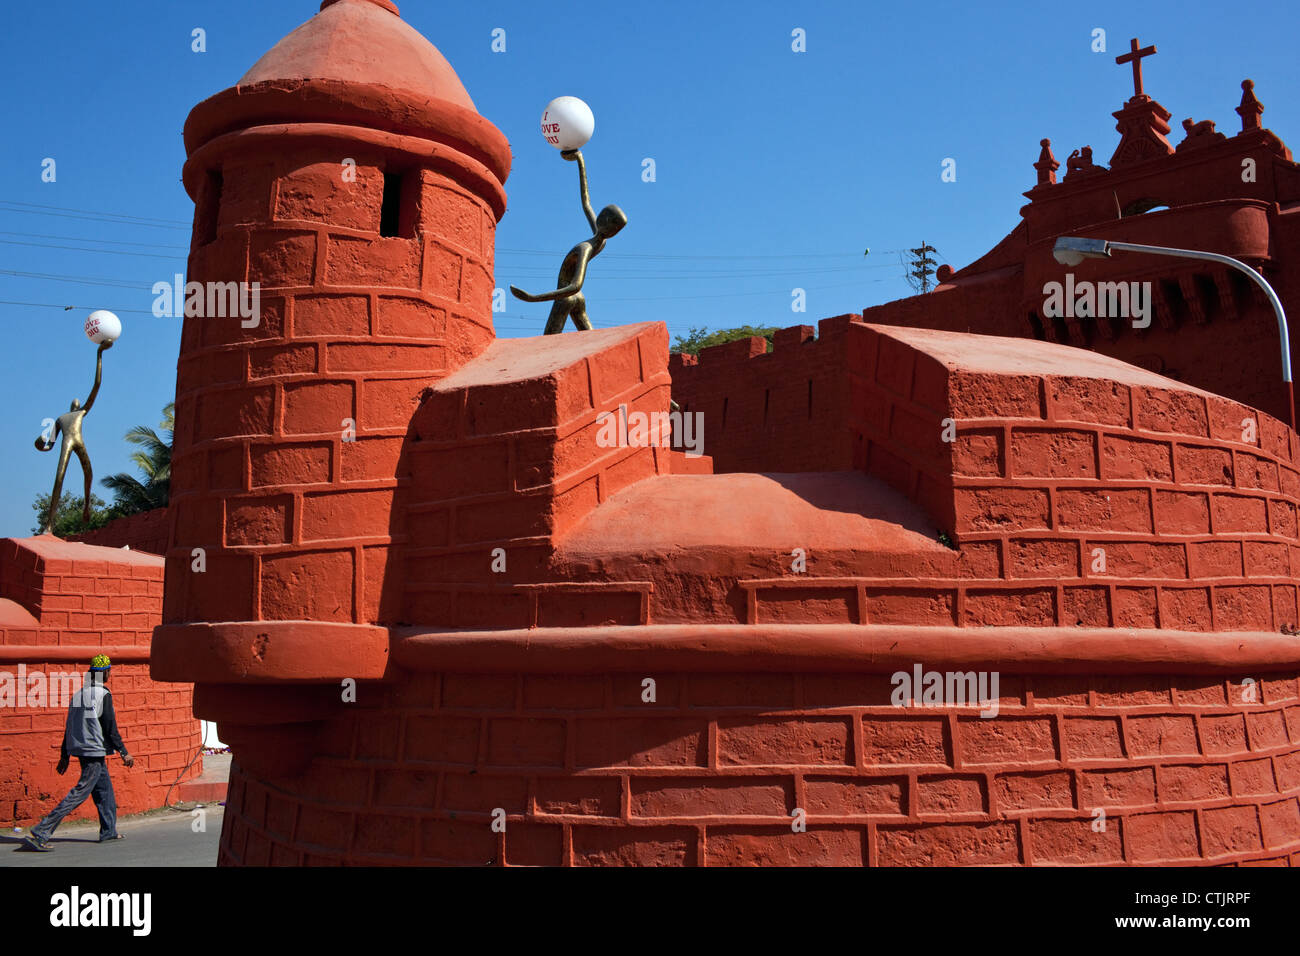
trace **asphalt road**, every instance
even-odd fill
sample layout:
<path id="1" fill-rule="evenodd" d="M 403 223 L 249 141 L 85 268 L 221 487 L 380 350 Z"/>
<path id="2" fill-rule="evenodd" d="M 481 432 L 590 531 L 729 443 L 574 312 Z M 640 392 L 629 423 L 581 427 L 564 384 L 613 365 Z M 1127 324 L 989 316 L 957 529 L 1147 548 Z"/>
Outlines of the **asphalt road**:
<path id="1" fill-rule="evenodd" d="M 193 829 L 197 820 L 192 811 L 169 811 L 119 818 L 118 829 L 125 839 L 103 844 L 97 843 L 98 825 L 94 820 L 64 822 L 51 839 L 52 852 L 38 853 L 21 849 L 27 830 L 16 832 L 11 829 L 0 831 L 0 867 L 215 867 L 222 823 L 223 807 L 214 804 L 205 807 L 202 833 Z"/>

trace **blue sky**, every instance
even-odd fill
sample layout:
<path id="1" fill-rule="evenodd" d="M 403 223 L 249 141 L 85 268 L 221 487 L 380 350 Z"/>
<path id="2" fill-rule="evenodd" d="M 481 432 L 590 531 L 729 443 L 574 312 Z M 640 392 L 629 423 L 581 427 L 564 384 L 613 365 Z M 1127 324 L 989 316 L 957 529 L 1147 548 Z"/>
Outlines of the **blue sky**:
<path id="1" fill-rule="evenodd" d="M 586 291 L 595 326 L 661 320 L 675 336 L 695 327 L 805 323 L 908 295 L 897 251 L 927 241 L 955 268 L 974 260 L 1015 226 L 1042 136 L 1051 137 L 1058 159 L 1089 143 L 1103 164 L 1118 141 L 1111 115 L 1132 92 L 1130 68 L 1113 63 L 1133 35 L 1160 51 L 1143 62 L 1147 90 L 1180 120 L 1211 118 L 1229 135 L 1236 133 L 1240 79 L 1253 77 L 1269 129 L 1300 145 L 1295 4 L 1041 3 L 684 2 L 575 4 L 567 15 L 555 4 L 405 0 L 403 17 L 434 42 L 457 70 L 481 112 L 505 132 L 514 152 L 508 211 L 498 231 L 497 286 L 550 287 L 561 253 L 585 235 L 572 166 L 562 161 L 537 130 L 541 110 L 557 94 L 582 96 L 596 114 L 596 135 L 585 149 L 594 204 L 620 203 L 631 222 L 592 266 Z M 6 409 L 0 420 L 5 466 L 0 472 L 0 535 L 26 535 L 34 522 L 31 500 L 53 483 L 54 455 L 32 449 L 43 420 L 89 390 L 95 353 L 80 329 L 88 311 L 101 306 L 119 312 L 126 330 L 107 358 L 104 388 L 84 428 L 97 476 L 130 469 L 123 434 L 133 423 L 154 423 L 173 391 L 180 322 L 151 316 L 152 284 L 184 269 L 192 205 L 180 183 L 183 123 L 192 104 L 234 83 L 263 52 L 318 9 L 313 0 L 51 1 L 7 7 L 0 47 L 7 95 L 0 100 L 5 146 L 0 155 L 0 369 Z M 548 307 L 511 301 L 497 322 L 500 335 L 540 334 Z M 193 28 L 206 30 L 207 52 L 191 52 Z M 795 287 L 806 290 L 807 313 L 790 310 Z M 1091 52 L 1093 29 L 1106 30 L 1107 52 Z M 940 181 L 945 158 L 956 160 L 957 182 Z M 56 182 L 40 179 L 45 157 L 56 159 Z M 493 29 L 506 30 L 506 52 L 491 50 Z M 806 53 L 790 49 L 795 28 L 806 31 Z M 656 182 L 642 181 L 643 159 L 655 160 Z M 81 474 L 73 462 L 65 487 L 80 492 Z"/>

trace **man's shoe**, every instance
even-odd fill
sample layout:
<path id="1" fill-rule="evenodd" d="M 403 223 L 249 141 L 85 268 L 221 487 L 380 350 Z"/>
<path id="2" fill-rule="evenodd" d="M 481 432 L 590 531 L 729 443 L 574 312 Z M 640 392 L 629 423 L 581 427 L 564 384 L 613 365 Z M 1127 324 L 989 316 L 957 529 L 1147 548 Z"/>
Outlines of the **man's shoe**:
<path id="1" fill-rule="evenodd" d="M 34 835 L 30 834 L 24 839 L 23 846 L 27 849 L 34 852 L 49 852 L 54 849 L 47 840 L 43 840 Z"/>
<path id="2" fill-rule="evenodd" d="M 111 842 L 124 839 L 123 835 L 119 834 L 114 834 L 110 836 L 101 836 L 98 842 L 102 843 L 107 842 Z"/>

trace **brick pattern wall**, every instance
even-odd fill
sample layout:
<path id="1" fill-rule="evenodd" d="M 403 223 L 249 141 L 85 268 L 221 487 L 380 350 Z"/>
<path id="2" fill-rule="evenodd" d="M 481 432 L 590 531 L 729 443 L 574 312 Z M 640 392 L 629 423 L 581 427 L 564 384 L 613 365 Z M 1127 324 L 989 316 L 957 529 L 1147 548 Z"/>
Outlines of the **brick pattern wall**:
<path id="1" fill-rule="evenodd" d="M 934 601 L 917 601 L 917 623 L 1148 627 L 1194 630 L 1273 630 L 1296 623 L 1297 502 L 1300 491 L 1293 436 L 1283 424 L 1248 407 L 1200 392 L 1123 384 L 1105 379 L 1048 375 L 991 375 L 954 369 L 866 326 L 854 326 L 850 338 L 856 463 L 917 501 L 948 531 L 960 549 L 967 579 L 933 587 Z M 952 419 L 953 443 L 942 441 L 944 419 Z"/>
<path id="2" fill-rule="evenodd" d="M 917 562 L 856 572 L 851 560 L 822 575 L 815 550 L 807 573 L 723 582 L 736 593 L 723 605 L 738 623 L 778 620 L 878 624 L 1136 627 L 1210 631 L 1277 630 L 1297 623 L 1300 477 L 1288 428 L 1267 415 L 1217 396 L 1156 382 L 1127 385 L 1094 368 L 1073 375 L 995 372 L 936 357 L 945 353 L 914 335 L 846 320 L 835 357 L 847 385 L 843 428 L 853 467 L 880 479 L 921 507 L 956 550 L 947 566 L 919 553 Z M 673 566 L 656 571 L 655 588 L 666 594 L 699 593 L 700 584 Z M 758 339 L 725 345 L 735 365 L 770 363 L 784 353 L 761 354 Z M 638 556 L 605 559 L 600 572 L 609 577 L 646 577 Z"/>
<path id="3" fill-rule="evenodd" d="M 87 646 L 97 644 L 147 646 L 161 612 L 163 565 L 151 556 L 116 561 L 114 551 L 59 543 L 57 557 L 42 553 L 41 543 L 31 548 L 24 539 L 3 539 L 0 543 L 0 596 L 20 605 L 33 616 L 39 634 L 25 628 L 10 628 L 8 644 L 42 644 Z"/>
<path id="4" fill-rule="evenodd" d="M 703 414 L 703 453 L 714 458 L 714 472 L 797 472 L 846 470 L 851 466 L 846 421 L 848 402 L 843 353 L 848 325 L 857 315 L 847 315 L 821 320 L 817 339 L 811 326 L 797 326 L 777 331 L 770 354 L 761 336 L 703 349 L 697 357 L 673 352 L 669 367 L 673 385 L 673 397 L 685 412 Z"/>
<path id="5" fill-rule="evenodd" d="M 102 648 L 115 660 L 109 685 L 124 743 L 137 761 L 129 770 L 115 760 L 111 766 L 120 813 L 135 813 L 161 806 L 168 789 L 201 746 L 200 727 L 192 715 L 192 687 L 154 682 L 149 678 L 148 657 L 152 630 L 161 617 L 163 561 L 141 557 L 115 563 L 113 551 L 59 543 L 60 557 L 45 555 L 19 539 L 0 540 L 0 605 L 6 613 L 0 628 L 0 667 L 16 681 L 21 663 L 27 676 L 59 674 L 85 675 L 91 657 Z M 67 775 L 59 777 L 54 770 L 66 720 L 67 705 L 51 706 L 47 695 L 44 706 L 0 706 L 0 823 L 29 826 L 53 808 L 75 781 L 76 761 Z M 89 801 L 73 818 L 94 818 L 95 812 Z M 185 777 L 198 777 L 203 767 L 199 757 Z M 73 659 L 59 648 L 81 648 Z"/>
<path id="6" fill-rule="evenodd" d="M 888 675 L 658 675 L 655 703 L 644 703 L 640 674 L 572 677 L 413 674 L 375 703 L 332 721 L 319 738 L 322 749 L 304 777 L 257 781 L 234 766 L 220 852 L 221 864 L 715 865 L 1300 864 L 1300 692 L 1295 675 L 1259 675 L 1257 703 L 1243 702 L 1241 684 L 1212 677 L 1001 677 L 998 717 L 982 719 L 976 709 L 891 707 Z M 805 810 L 807 831 L 792 832 L 794 809 Z M 505 833 L 490 827 L 497 807 L 505 813 Z"/>
<path id="7" fill-rule="evenodd" d="M 952 407 L 950 372 L 945 366 L 907 344 L 858 324 L 848 332 L 844 359 L 850 398 L 846 426 L 852 437 L 853 467 L 879 478 L 925 509 L 938 526 L 951 534 L 956 525 L 952 443 L 945 440 L 945 421 L 957 417 Z M 971 391 L 1002 394 L 1008 383 L 989 381 Z M 977 564 L 981 577 L 996 577 L 996 567 L 986 560 Z M 1011 383 L 1015 394 L 1024 392 L 1024 383 Z M 967 414 L 980 416 L 982 409 L 969 408 Z M 972 557 L 981 549 L 972 548 Z"/>
<path id="8" fill-rule="evenodd" d="M 669 379 L 664 367 L 666 332 L 661 325 L 647 325 L 608 348 L 598 350 L 550 376 L 515 382 L 458 387 L 453 379 L 432 389 L 415 416 L 407 457 L 411 477 L 401 619 L 414 623 L 462 627 L 570 626 L 605 623 L 638 624 L 646 621 L 648 584 L 634 581 L 577 583 L 556 580 L 547 563 L 556 539 L 614 493 L 641 479 L 669 473 L 672 461 L 667 446 L 602 447 L 597 435 L 608 428 L 604 415 L 666 413 L 669 403 Z M 502 341 L 479 361 L 495 367 L 536 346 Z M 491 571 L 494 549 L 504 549 L 507 566 L 502 574 Z"/>
<path id="9" fill-rule="evenodd" d="M 363 154 L 357 145 L 355 182 L 343 181 L 339 154 L 302 146 L 288 158 L 246 154 L 224 161 L 219 199 L 209 178 L 201 191 L 189 276 L 192 281 L 259 281 L 262 295 L 261 325 L 244 329 L 237 318 L 186 318 L 179 363 L 173 489 L 174 552 L 169 555 L 167 621 L 302 619 L 366 623 L 379 611 L 366 586 L 385 577 L 390 547 L 404 536 L 398 461 L 420 391 L 485 348 L 492 338 L 491 295 L 495 218 L 485 201 L 445 175 L 409 166 L 412 158 Z M 380 236 L 385 172 L 401 174 L 399 235 Z M 218 207 L 215 239 L 205 244 L 204 208 Z M 195 547 L 206 549 L 206 575 L 189 573 Z"/>
<path id="10" fill-rule="evenodd" d="M 99 529 L 70 537 L 69 539 L 103 547 L 120 548 L 124 547 L 153 554 L 164 555 L 167 549 L 167 537 L 170 525 L 167 508 L 163 507 L 144 512 L 115 519 Z"/>

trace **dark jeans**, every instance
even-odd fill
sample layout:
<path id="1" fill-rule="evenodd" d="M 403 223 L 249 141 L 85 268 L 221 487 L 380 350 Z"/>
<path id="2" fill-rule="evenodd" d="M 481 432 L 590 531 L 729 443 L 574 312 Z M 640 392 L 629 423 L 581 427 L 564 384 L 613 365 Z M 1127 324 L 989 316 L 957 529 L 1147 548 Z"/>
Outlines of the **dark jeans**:
<path id="1" fill-rule="evenodd" d="M 83 803 L 89 797 L 93 799 L 98 812 L 100 828 L 100 841 L 116 837 L 116 802 L 108 767 L 104 757 L 78 757 L 81 767 L 80 777 L 76 784 L 56 807 L 32 829 L 31 834 L 42 840 L 48 840 L 65 817 Z"/>

